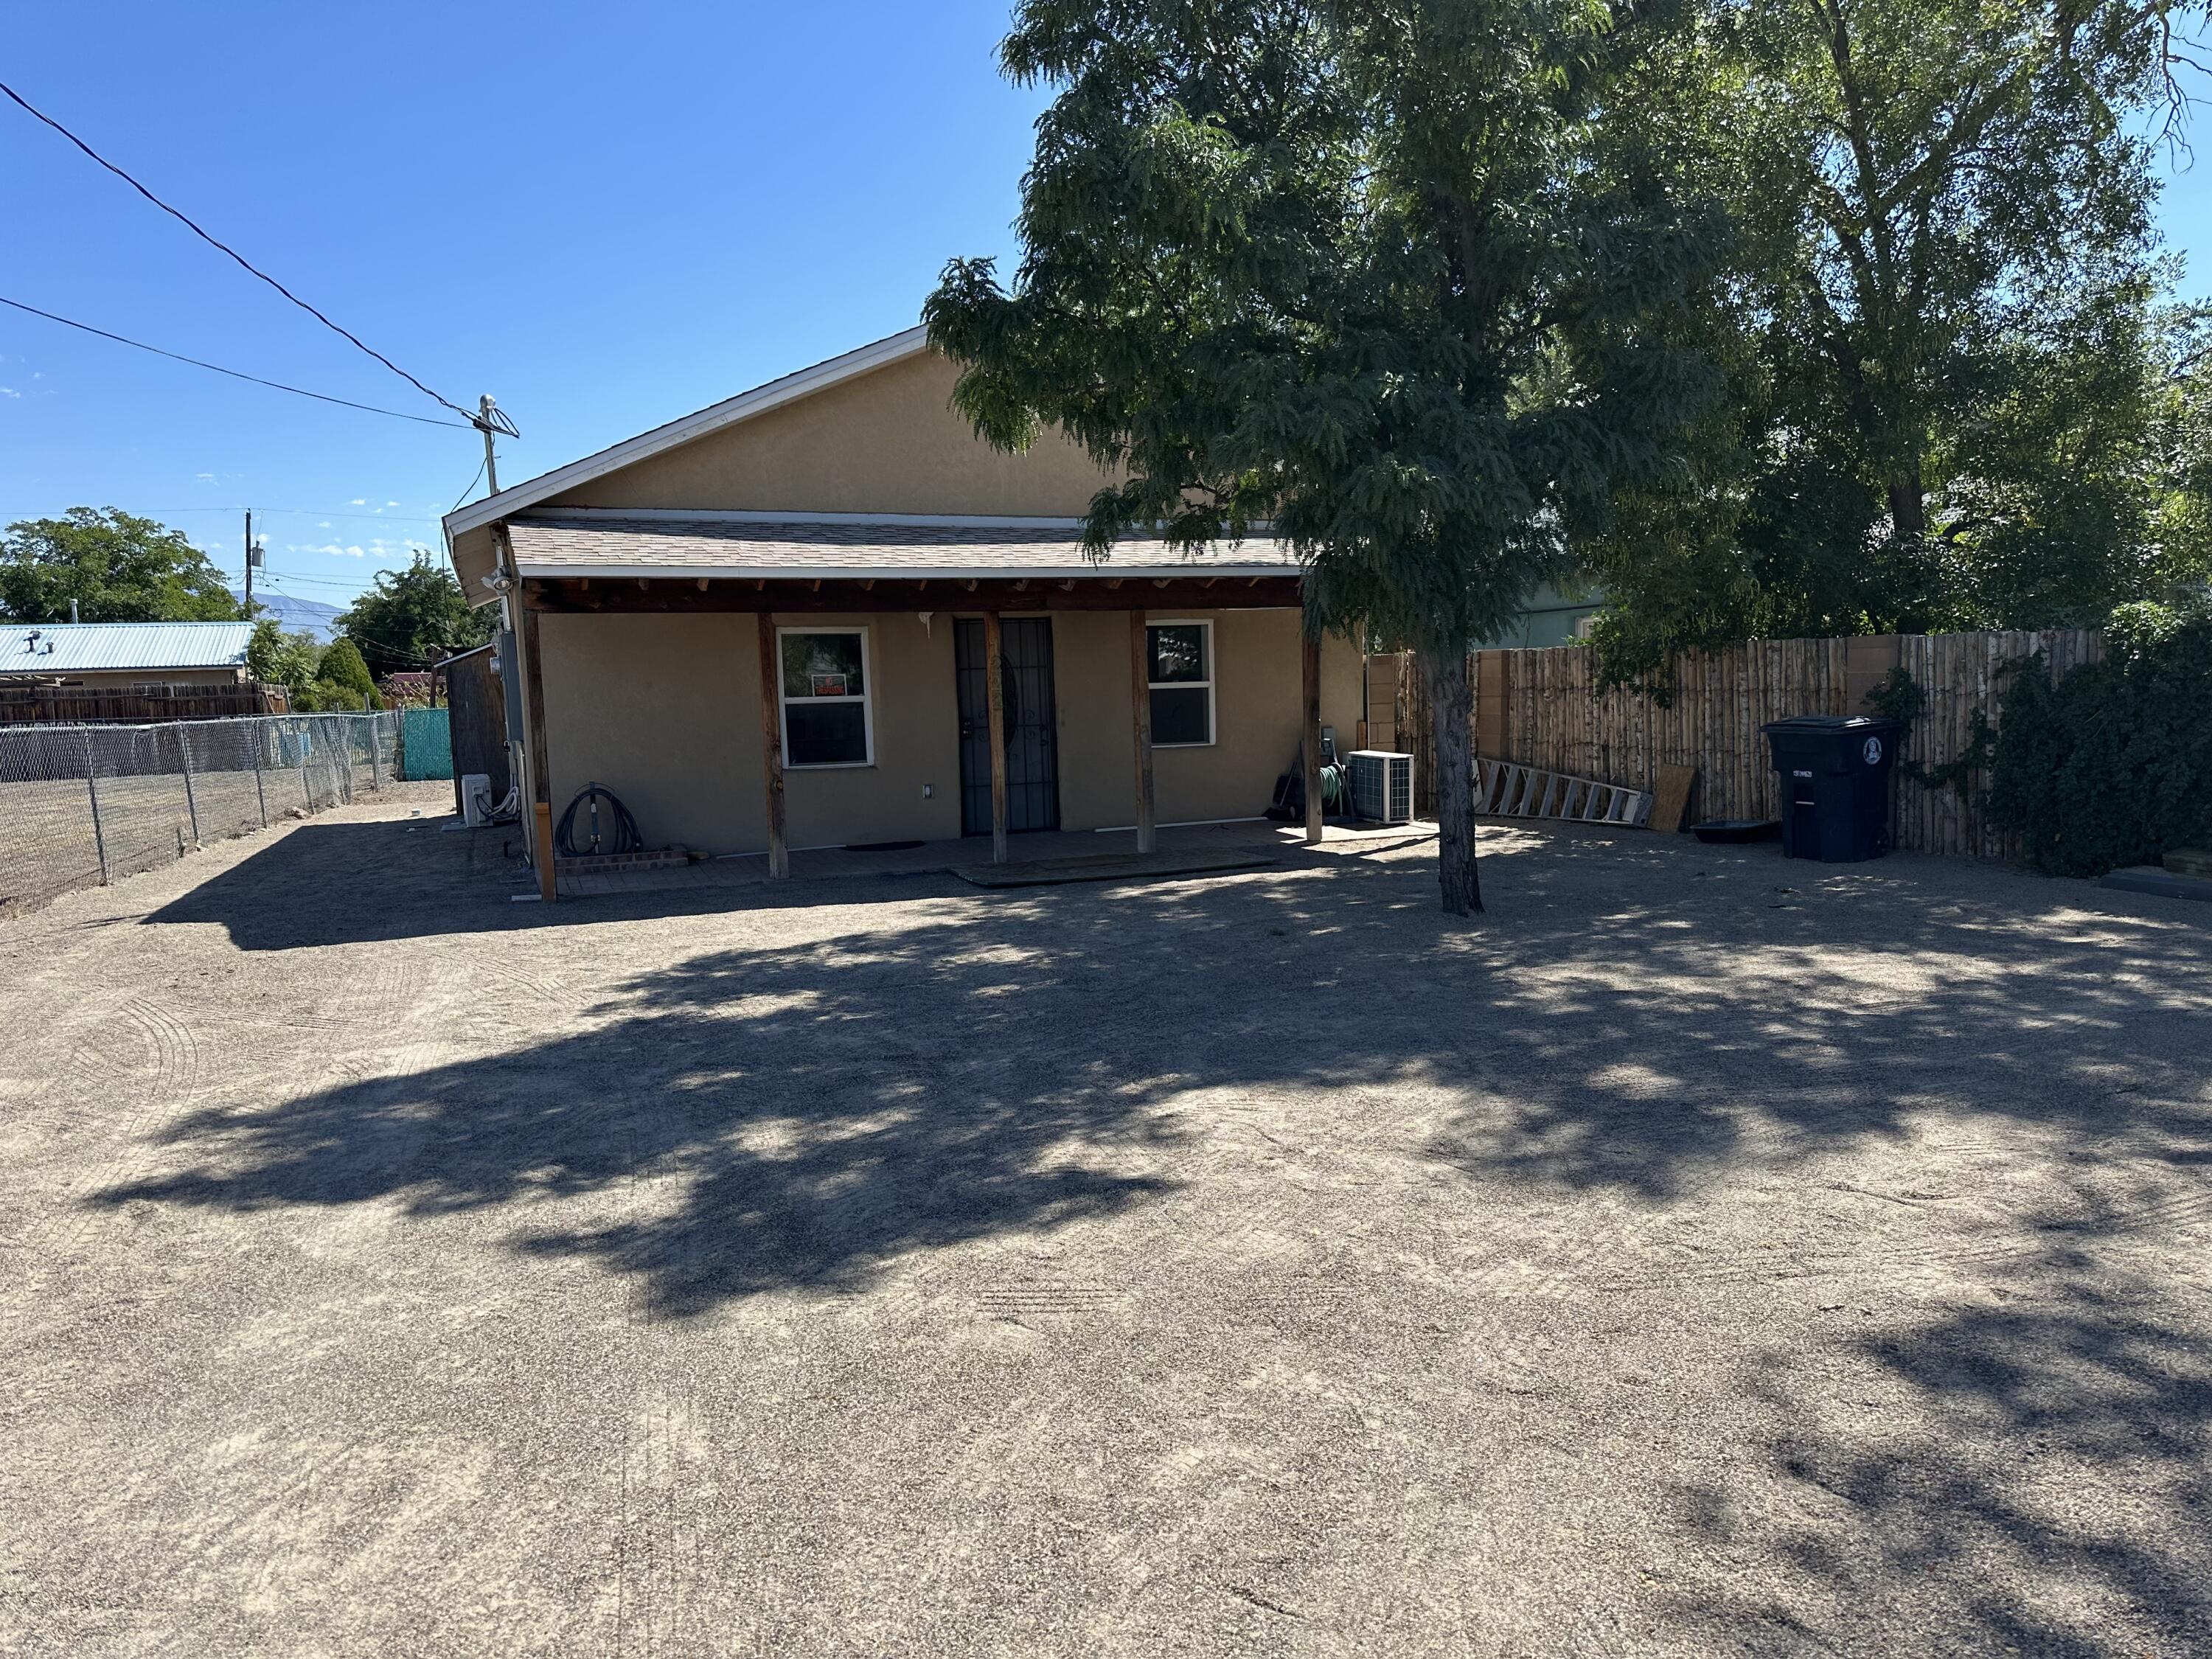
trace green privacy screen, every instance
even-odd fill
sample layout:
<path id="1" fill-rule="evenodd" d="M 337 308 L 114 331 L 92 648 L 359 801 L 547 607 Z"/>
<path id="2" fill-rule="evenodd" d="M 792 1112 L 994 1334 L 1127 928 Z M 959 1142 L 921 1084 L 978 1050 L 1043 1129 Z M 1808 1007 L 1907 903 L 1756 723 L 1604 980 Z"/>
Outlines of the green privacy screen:
<path id="1" fill-rule="evenodd" d="M 449 711 L 447 708 L 410 708 L 402 710 L 401 758 L 402 777 L 407 781 L 451 779 L 453 775 Z"/>

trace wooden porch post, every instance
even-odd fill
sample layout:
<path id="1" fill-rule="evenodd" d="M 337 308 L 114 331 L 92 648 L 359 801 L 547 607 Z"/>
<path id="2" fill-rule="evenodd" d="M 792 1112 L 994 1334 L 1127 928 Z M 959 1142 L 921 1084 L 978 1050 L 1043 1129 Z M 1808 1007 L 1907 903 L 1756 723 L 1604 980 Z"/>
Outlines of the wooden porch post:
<path id="1" fill-rule="evenodd" d="M 768 866 L 770 878 L 782 878 L 789 875 L 786 828 L 785 791 L 777 653 L 778 641 L 773 613 L 763 610 L 757 613 L 764 787 L 769 840 Z"/>
<path id="2" fill-rule="evenodd" d="M 1002 625 L 1000 613 L 994 610 L 985 612 L 988 735 L 990 753 L 993 862 L 1004 863 L 1008 860 L 1007 785 L 1005 730 Z"/>
<path id="3" fill-rule="evenodd" d="M 557 881 L 550 805 L 550 768 L 546 738 L 538 611 L 526 605 L 522 611 L 522 653 L 525 680 L 525 708 L 533 857 L 541 900 L 550 903 L 557 898 Z"/>
<path id="4" fill-rule="evenodd" d="M 1156 850 L 1152 721 L 1150 717 L 1148 637 L 1146 612 L 1133 610 L 1129 614 L 1135 769 L 1137 851 L 1146 854 Z"/>
<path id="5" fill-rule="evenodd" d="M 1320 639 L 1301 628 L 1302 658 L 1304 755 L 1305 805 L 1305 841 L 1310 844 L 1322 842 L 1324 833 L 1324 811 L 1322 795 L 1322 765 L 1320 739 Z"/>

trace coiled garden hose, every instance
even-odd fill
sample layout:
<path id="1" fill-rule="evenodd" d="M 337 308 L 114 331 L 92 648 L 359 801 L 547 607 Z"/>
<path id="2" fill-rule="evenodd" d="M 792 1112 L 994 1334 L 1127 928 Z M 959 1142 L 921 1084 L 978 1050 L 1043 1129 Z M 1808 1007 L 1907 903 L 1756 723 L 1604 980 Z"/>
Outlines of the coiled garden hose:
<path id="1" fill-rule="evenodd" d="M 592 781 L 569 804 L 559 821 L 556 838 L 556 854 L 562 857 L 631 854 L 643 850 L 642 838 L 633 815 L 612 792 Z M 585 845 L 579 847 L 574 836 L 578 811 L 589 805 Z M 603 827 L 602 801 L 605 802 L 605 817 L 612 821 L 611 828 Z"/>

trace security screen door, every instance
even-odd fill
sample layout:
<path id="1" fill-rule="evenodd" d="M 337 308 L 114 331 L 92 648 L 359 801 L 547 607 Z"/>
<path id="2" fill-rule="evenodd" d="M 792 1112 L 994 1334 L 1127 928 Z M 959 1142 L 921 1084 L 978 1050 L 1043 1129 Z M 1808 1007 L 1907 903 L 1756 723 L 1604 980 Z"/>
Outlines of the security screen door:
<path id="1" fill-rule="evenodd" d="M 1057 830 L 1060 823 L 1052 637 L 1050 618 L 1004 618 L 1002 625 L 1004 720 L 1006 763 L 1008 829 L 1012 832 Z M 963 834 L 989 834 L 992 825 L 985 623 L 979 618 L 957 620 L 955 638 L 960 742 Z"/>

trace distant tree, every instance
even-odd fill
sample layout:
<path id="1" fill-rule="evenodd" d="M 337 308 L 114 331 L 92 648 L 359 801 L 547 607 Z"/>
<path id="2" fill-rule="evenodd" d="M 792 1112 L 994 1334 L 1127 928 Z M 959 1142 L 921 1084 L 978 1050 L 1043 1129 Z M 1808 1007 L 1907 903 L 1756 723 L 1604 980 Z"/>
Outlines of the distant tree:
<path id="1" fill-rule="evenodd" d="M 496 613 L 491 609 L 472 611 L 456 578 L 427 555 L 418 555 L 408 569 L 378 573 L 374 587 L 337 618 L 337 624 L 357 647 L 373 675 L 380 679 L 393 672 L 428 668 L 447 656 L 484 644 L 491 638 Z"/>
<path id="2" fill-rule="evenodd" d="M 1728 208 L 1737 233 L 1706 342 L 1731 385 L 1687 477 L 1623 509 L 1580 550 L 1601 574 L 1612 601 L 1595 633 L 1615 678 L 1648 672 L 1674 650 L 1763 635 L 2087 623 L 2157 584 L 2152 455 L 2166 359 L 2154 228 L 2153 143 L 2182 108 L 2173 77 L 2184 9 L 2160 0 L 1747 0 L 1710 10 L 1686 85 L 1705 88 L 1712 115 L 1693 131 L 1684 163 Z"/>
<path id="3" fill-rule="evenodd" d="M 0 617 L 23 623 L 67 622 L 73 599 L 84 622 L 233 621 L 246 615 L 215 566 L 181 532 L 115 508 L 95 509 L 72 507 L 63 517 L 18 521 L 0 534 Z"/>
<path id="4" fill-rule="evenodd" d="M 1568 532 L 1605 518 L 1613 490 L 1661 475 L 1708 384 L 1670 337 L 1671 318 L 1711 262 L 1711 223 L 1670 178 L 1665 82 L 1641 72 L 1667 49 L 1680 10 L 1565 0 L 1023 0 L 1001 56 L 1014 78 L 1056 87 L 1023 189 L 1021 270 L 1006 288 L 988 260 L 955 261 L 924 311 L 933 341 L 963 365 L 956 401 L 988 441 L 1013 449 L 1054 424 L 1126 480 L 1093 499 L 1086 542 L 1102 557 L 1121 535 L 1154 532 L 1187 548 L 1233 542 L 1267 520 L 1304 565 L 1307 624 L 1413 644 L 1430 678 L 1437 760 L 1440 899 L 1447 913 L 1478 910 L 1466 649 L 1560 570 Z"/>
<path id="5" fill-rule="evenodd" d="M 275 619 L 263 618 L 257 621 L 248 647 L 247 663 L 250 674 L 259 684 L 285 686 L 294 693 L 295 706 L 301 706 L 300 696 L 314 680 L 325 649 L 310 634 L 283 631 Z"/>
<path id="6" fill-rule="evenodd" d="M 327 708 L 359 710 L 366 701 L 370 707 L 382 707 L 382 701 L 362 655 L 349 637 L 341 637 L 324 651 L 312 690 L 318 694 L 319 706 Z"/>

